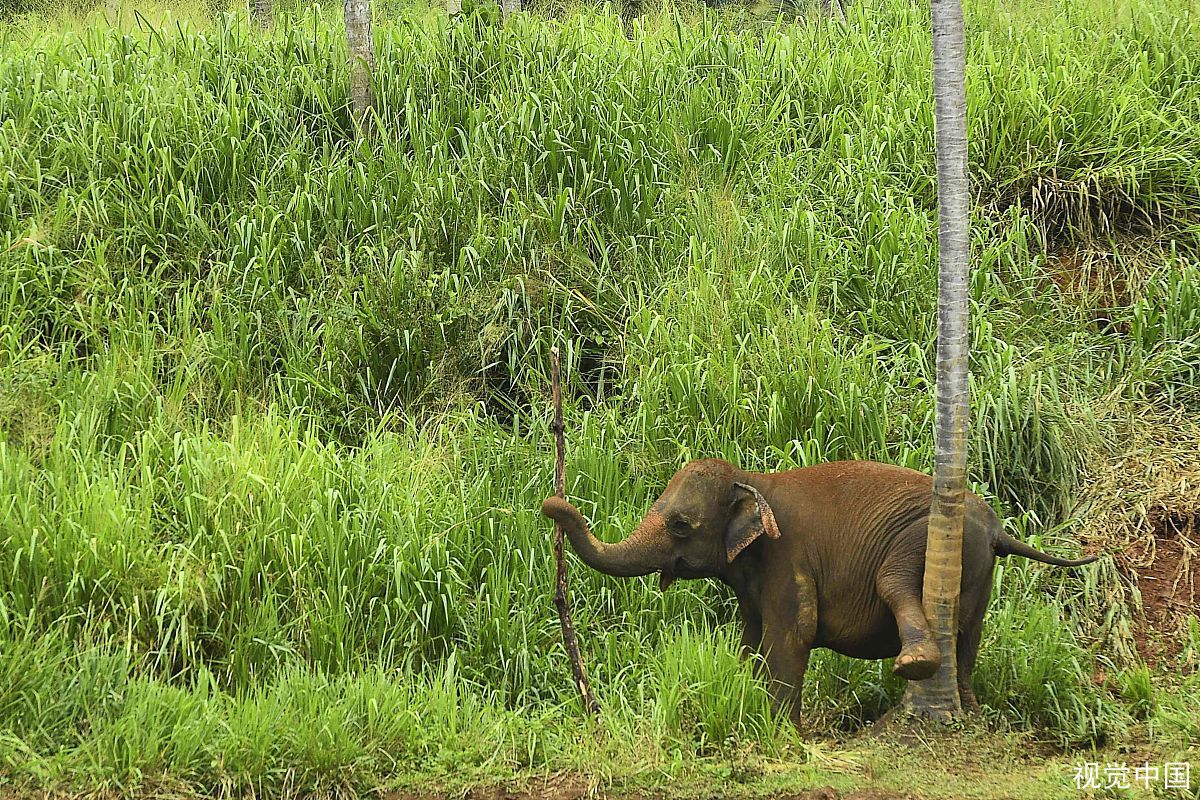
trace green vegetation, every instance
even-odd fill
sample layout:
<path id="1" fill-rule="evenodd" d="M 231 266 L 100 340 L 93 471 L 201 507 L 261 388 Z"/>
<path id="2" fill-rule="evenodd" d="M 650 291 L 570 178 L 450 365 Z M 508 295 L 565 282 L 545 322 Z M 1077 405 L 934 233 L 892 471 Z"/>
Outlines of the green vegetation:
<path id="1" fill-rule="evenodd" d="M 99 18 L 10 17 L 0 39 L 0 786 L 219 793 L 346 792 L 425 778 L 460 783 L 519 773 L 572 768 L 605 779 L 704 773 L 736 784 L 775 757 L 828 768 L 831 755 L 812 735 L 855 731 L 890 707 L 902 688 L 886 664 L 818 654 L 805 693 L 814 728 L 802 738 L 771 717 L 763 688 L 737 659 L 731 600 L 718 586 L 682 581 L 661 595 L 654 579 L 619 581 L 574 569 L 576 621 L 608 734 L 594 738 L 577 707 L 553 612 L 549 526 L 536 509 L 553 487 L 547 380 L 550 345 L 563 344 L 568 401 L 568 494 L 608 537 L 626 530 L 681 462 L 708 454 L 766 470 L 853 457 L 931 468 L 935 198 L 927 9 L 904 0 L 848 6 L 849 20 L 768 24 L 744 14 L 654 9 L 627 39 L 616 17 L 587 8 L 500 25 L 485 7 L 452 24 L 430 9 L 393 8 L 376 21 L 380 138 L 354 141 L 338 8 L 306 11 L 266 35 L 239 18 L 147 12 L 116 30 Z M 1200 20 L 1188 2 L 988 4 L 968 5 L 974 233 L 972 479 L 1025 540 L 1058 553 L 1112 545 L 1086 523 L 1089 477 L 1139 431 L 1200 409 Z M 1074 573 L 1009 562 L 1001 566 L 976 681 L 991 724 L 1058 745 L 1101 744 L 1140 730 L 1167 750 L 1196 735 L 1197 676 L 1164 685 L 1135 658 L 1120 573 L 1110 562 Z M 1195 665 L 1200 639 L 1194 619 L 1179 663 Z"/>

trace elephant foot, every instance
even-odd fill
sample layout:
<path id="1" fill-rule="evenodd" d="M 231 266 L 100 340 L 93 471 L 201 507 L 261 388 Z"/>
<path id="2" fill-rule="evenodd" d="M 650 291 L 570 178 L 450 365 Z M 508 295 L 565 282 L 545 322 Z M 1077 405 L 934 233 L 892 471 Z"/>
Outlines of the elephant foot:
<path id="1" fill-rule="evenodd" d="M 893 668 L 894 673 L 907 680 L 923 680 L 932 677 L 940 667 L 940 655 L 935 644 L 929 641 L 923 641 L 903 649 L 895 661 Z"/>

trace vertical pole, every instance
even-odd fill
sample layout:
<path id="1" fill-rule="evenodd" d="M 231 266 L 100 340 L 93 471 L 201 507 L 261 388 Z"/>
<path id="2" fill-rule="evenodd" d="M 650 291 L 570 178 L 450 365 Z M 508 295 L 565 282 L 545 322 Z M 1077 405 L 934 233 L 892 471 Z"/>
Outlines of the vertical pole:
<path id="1" fill-rule="evenodd" d="M 344 0 L 345 25 L 349 52 L 351 75 L 351 101 L 356 122 L 364 133 L 370 129 L 370 113 L 374 103 L 372 88 L 372 80 L 375 70 L 375 61 L 371 25 L 371 12 L 369 0 Z"/>
<path id="2" fill-rule="evenodd" d="M 929 680 L 909 683 L 904 705 L 912 714 L 947 721 L 963 713 L 957 683 L 956 652 L 958 610 L 962 567 L 962 540 L 967 457 L 969 323 L 969 207 L 965 75 L 965 34 L 961 0 L 931 0 L 932 15 L 937 177 L 939 208 L 938 254 L 939 258 L 936 429 L 934 488 L 930 512 L 923 590 L 924 610 L 942 657 L 941 669 Z"/>
<path id="3" fill-rule="evenodd" d="M 564 553 L 564 536 L 561 526 L 556 523 L 554 528 L 553 551 L 556 564 L 556 584 L 554 602 L 557 609 L 565 648 L 570 661 L 575 682 L 585 711 L 593 717 L 598 716 L 600 710 L 599 705 L 591 690 L 586 671 L 578 645 L 570 607 L 567 568 Z M 554 414 L 552 428 L 555 441 L 555 491 L 558 497 L 565 499 L 565 442 L 562 408 L 559 350 L 555 345 L 551 350 L 552 398 Z"/>

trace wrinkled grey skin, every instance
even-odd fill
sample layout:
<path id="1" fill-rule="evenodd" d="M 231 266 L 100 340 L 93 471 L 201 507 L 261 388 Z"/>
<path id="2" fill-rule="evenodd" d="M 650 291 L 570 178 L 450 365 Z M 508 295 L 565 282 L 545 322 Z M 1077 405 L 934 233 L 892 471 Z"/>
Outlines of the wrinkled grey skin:
<path id="1" fill-rule="evenodd" d="M 610 576 L 629 577 L 659 572 L 663 591 L 677 578 L 716 578 L 734 589 L 743 625 L 742 652 L 762 654 L 774 701 L 798 722 L 801 685 L 812 647 L 824 647 L 863 660 L 896 657 L 893 671 L 911 681 L 932 677 L 941 662 L 920 602 L 932 481 L 928 475 L 892 465 L 863 461 L 834 462 L 781 473 L 746 473 L 717 458 L 692 462 L 677 473 L 634 531 L 619 543 L 607 544 L 594 537 L 577 509 L 564 499 L 552 496 L 543 503 L 542 512 L 561 525 L 578 556 L 589 566 Z M 963 561 L 956 660 L 961 699 L 965 708 L 977 707 L 971 684 L 996 556 L 1017 555 L 1060 566 L 1080 566 L 1096 559 L 1065 560 L 1046 555 L 1008 536 L 993 509 L 969 491 L 965 501 Z"/>

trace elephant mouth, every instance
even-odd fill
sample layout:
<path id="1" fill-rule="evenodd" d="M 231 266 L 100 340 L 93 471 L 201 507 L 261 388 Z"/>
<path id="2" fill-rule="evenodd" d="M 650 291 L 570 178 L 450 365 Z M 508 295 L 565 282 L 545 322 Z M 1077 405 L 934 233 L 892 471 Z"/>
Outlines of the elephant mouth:
<path id="1" fill-rule="evenodd" d="M 682 558 L 676 558 L 660 570 L 660 591 L 665 592 L 674 581 L 680 578 L 688 579 L 704 577 L 710 574 L 701 569 L 695 567 Z"/>
<path id="2" fill-rule="evenodd" d="M 677 578 L 671 568 L 664 568 L 660 573 L 660 591 L 665 592 L 674 581 Z"/>

